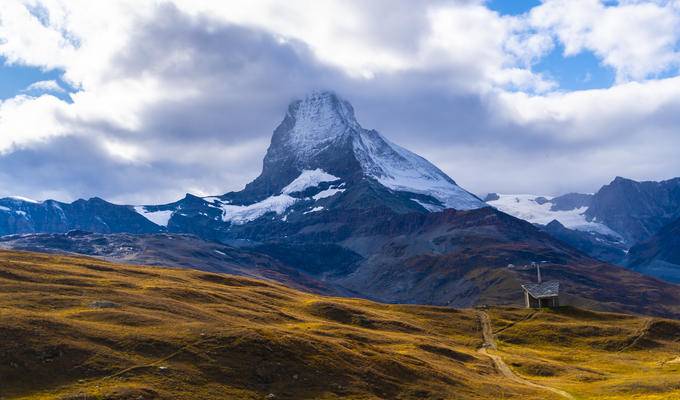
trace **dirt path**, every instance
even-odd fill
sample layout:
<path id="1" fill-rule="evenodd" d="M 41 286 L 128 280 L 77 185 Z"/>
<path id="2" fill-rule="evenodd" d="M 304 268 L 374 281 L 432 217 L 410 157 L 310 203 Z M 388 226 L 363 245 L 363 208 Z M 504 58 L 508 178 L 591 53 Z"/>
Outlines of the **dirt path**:
<path id="1" fill-rule="evenodd" d="M 649 329 L 654 319 L 650 318 L 645 320 L 644 324 L 642 326 L 636 333 L 631 341 L 627 344 L 621 347 L 618 351 L 621 352 L 630 348 L 634 346 L 649 333 Z"/>
<path id="2" fill-rule="evenodd" d="M 478 352 L 490 358 L 494 363 L 498 371 L 505 377 L 517 383 L 532 387 L 549 391 L 570 400 L 576 400 L 573 396 L 566 391 L 552 387 L 535 383 L 525 379 L 515 374 L 499 355 L 493 354 L 489 352 L 489 349 L 493 350 L 497 349 L 493 332 L 488 314 L 482 311 L 478 311 L 478 315 L 482 328 L 484 343 L 478 350 Z"/>

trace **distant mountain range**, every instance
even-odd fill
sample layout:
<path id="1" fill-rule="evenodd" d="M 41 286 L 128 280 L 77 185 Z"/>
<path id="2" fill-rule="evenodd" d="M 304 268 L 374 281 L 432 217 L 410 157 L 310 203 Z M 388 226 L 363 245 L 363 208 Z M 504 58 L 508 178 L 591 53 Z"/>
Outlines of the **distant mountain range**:
<path id="1" fill-rule="evenodd" d="M 652 240 L 663 254 L 674 252 L 673 245 L 668 241 L 653 239 L 657 234 L 673 230 L 665 227 L 680 219 L 680 177 L 660 182 L 638 182 L 628 179 L 618 177 L 609 184 L 604 186 L 596 194 L 585 194 L 573 193 L 552 198 L 544 196 L 528 195 L 509 195 L 489 194 L 485 199 L 488 204 L 502 211 L 531 222 L 558 239 L 597 259 L 622 265 L 631 266 L 649 265 L 655 259 L 643 259 L 649 252 L 640 252 L 642 245 Z M 642 272 L 672 281 L 680 281 L 680 266 L 672 263 L 661 269 L 655 268 L 638 269 Z M 628 254 L 629 248 L 633 254 Z"/>
<path id="2" fill-rule="evenodd" d="M 598 260 L 582 253 L 588 249 L 554 232 L 584 233 L 592 243 L 612 243 L 612 254 L 624 254 L 630 240 L 644 234 L 653 235 L 657 214 L 670 219 L 676 193 L 671 183 L 658 184 L 669 193 L 664 204 L 653 203 L 654 195 L 645 197 L 644 222 L 611 223 L 623 212 L 616 206 L 595 206 L 613 201 L 616 188 L 606 190 L 604 195 L 566 195 L 555 199 L 499 196 L 484 201 L 457 185 L 455 181 L 425 159 L 387 140 L 378 131 L 365 129 L 356 121 L 351 104 L 330 92 L 318 92 L 291 103 L 266 152 L 261 175 L 241 191 L 208 197 L 188 196 L 171 204 L 135 206 L 114 205 L 97 198 L 67 204 L 49 200 L 41 203 L 17 198 L 0 199 L 0 235 L 15 235 L 3 238 L 2 247 L 83 253 L 121 261 L 187 266 L 268 278 L 322 293 L 357 296 L 389 302 L 464 306 L 521 303 L 520 283 L 535 279 L 532 271 L 521 268 L 508 268 L 508 264 L 521 265 L 543 260 L 545 277 L 560 280 L 568 303 L 608 310 L 678 315 L 680 288 Z M 564 226 L 549 223 L 557 218 Z M 611 251 L 606 246 L 601 255 Z"/>

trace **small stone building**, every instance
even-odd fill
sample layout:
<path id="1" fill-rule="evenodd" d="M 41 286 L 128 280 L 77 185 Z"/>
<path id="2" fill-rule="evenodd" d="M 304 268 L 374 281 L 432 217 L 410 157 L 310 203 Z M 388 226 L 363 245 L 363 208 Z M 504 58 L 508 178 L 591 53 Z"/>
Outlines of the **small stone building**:
<path id="1" fill-rule="evenodd" d="M 526 284 L 521 286 L 524 290 L 526 308 L 559 307 L 559 281 L 550 281 L 536 284 Z"/>
<path id="2" fill-rule="evenodd" d="M 536 266 L 538 283 L 531 283 L 522 285 L 524 292 L 525 302 L 526 308 L 559 307 L 559 282 L 557 281 L 542 282 L 540 264 L 532 263 L 532 266 Z"/>

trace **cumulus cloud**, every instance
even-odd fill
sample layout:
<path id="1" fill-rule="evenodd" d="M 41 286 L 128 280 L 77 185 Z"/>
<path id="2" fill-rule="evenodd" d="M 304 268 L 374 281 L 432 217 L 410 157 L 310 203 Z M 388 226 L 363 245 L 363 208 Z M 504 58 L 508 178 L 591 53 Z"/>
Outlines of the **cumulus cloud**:
<path id="1" fill-rule="evenodd" d="M 96 2 L 75 0 L 6 0 L 0 10 L 0 53 L 9 63 L 63 71 L 62 79 L 75 89 L 68 103 L 48 93 L 59 86 L 37 81 L 32 89 L 0 103 L 0 194 L 63 199 L 98 196 L 124 203 L 171 202 L 187 192 L 206 195 L 238 189 L 258 174 L 269 139 L 290 101 L 316 88 L 333 89 L 353 103 L 361 123 L 433 160 L 462 185 L 477 192 L 520 191 L 553 194 L 574 190 L 591 191 L 618 174 L 640 179 L 661 179 L 678 173 L 680 161 L 669 152 L 680 144 L 677 134 L 680 86 L 678 78 L 648 79 L 678 67 L 673 49 L 679 36 L 674 24 L 678 8 L 670 3 L 625 2 L 615 7 L 592 1 L 546 1 L 523 16 L 501 16 L 479 1 L 432 1 L 415 8 L 410 1 L 245 2 L 237 6 L 201 0 Z M 568 55 L 590 50 L 617 71 L 618 83 L 609 89 L 567 92 L 531 68 L 561 43 Z"/>

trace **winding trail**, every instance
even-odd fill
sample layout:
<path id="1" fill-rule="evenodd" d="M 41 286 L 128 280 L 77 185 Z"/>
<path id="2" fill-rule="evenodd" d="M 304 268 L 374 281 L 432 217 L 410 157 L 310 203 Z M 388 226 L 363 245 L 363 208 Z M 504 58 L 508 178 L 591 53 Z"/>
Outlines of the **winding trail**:
<path id="1" fill-rule="evenodd" d="M 491 325 L 490 319 L 487 313 L 482 311 L 478 311 L 477 314 L 481 324 L 484 342 L 482 346 L 478 349 L 478 353 L 482 354 L 488 357 L 493 361 L 496 368 L 504 377 L 517 383 L 527 386 L 544 390 L 549 391 L 569 400 L 576 400 L 573 396 L 566 391 L 552 387 L 535 383 L 525 379 L 515 374 L 499 355 L 493 354 L 489 352 L 489 349 L 493 350 L 497 349 L 494 336 Z"/>

